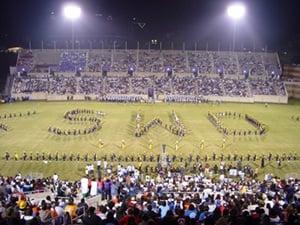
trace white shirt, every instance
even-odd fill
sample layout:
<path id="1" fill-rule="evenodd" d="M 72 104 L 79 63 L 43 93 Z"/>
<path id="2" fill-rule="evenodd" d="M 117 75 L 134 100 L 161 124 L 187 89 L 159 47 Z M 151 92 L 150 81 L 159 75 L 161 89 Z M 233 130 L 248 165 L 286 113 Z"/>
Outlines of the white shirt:
<path id="1" fill-rule="evenodd" d="M 55 210 L 58 216 L 63 216 L 64 212 L 64 209 L 63 208 L 59 206 L 55 206 Z"/>
<path id="2" fill-rule="evenodd" d="M 58 179 L 58 175 L 56 174 L 53 175 L 53 180 L 56 182 Z"/>

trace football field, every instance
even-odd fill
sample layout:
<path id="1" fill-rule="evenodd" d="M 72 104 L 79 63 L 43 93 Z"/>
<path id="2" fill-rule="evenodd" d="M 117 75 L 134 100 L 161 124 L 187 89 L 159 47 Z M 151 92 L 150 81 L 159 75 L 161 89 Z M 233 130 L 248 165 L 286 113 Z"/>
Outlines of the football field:
<path id="1" fill-rule="evenodd" d="M 5 124 L 9 130 L 5 131 L 0 129 L 0 173 L 4 175 L 13 175 L 19 171 L 25 174 L 32 172 L 38 172 L 46 176 L 56 172 L 69 179 L 74 179 L 84 175 L 84 166 L 87 162 L 61 161 L 46 160 L 42 161 L 4 160 L 5 152 L 9 152 L 12 157 L 16 154 L 21 158 L 24 151 L 35 156 L 36 152 L 55 155 L 57 151 L 59 155 L 65 154 L 83 155 L 88 153 L 91 161 L 95 152 L 99 158 L 111 154 L 127 156 L 157 155 L 161 153 L 161 145 L 166 144 L 167 154 L 186 157 L 191 154 L 195 157 L 197 155 L 210 157 L 214 152 L 218 156 L 232 154 L 243 155 L 254 154 L 267 156 L 272 152 L 273 158 L 277 154 L 300 154 L 300 121 L 292 120 L 292 116 L 300 116 L 300 101 L 293 100 L 288 105 L 272 104 L 247 104 L 229 103 L 213 104 L 209 103 L 201 104 L 169 104 L 165 103 L 149 104 L 106 103 L 81 101 L 59 102 L 22 102 L 0 105 L 0 123 Z M 225 112 L 247 114 L 267 126 L 267 133 L 261 136 L 257 135 L 231 135 L 225 136 L 219 132 L 207 118 L 208 112 L 214 113 Z M 101 118 L 102 128 L 98 131 L 89 134 L 73 135 L 58 135 L 48 131 L 49 127 L 58 127 L 65 130 L 82 129 L 88 126 L 86 122 L 65 120 L 64 113 L 75 109 L 87 109 L 105 113 Z M 137 114 L 141 115 L 144 124 L 155 118 L 159 118 L 165 124 L 169 125 L 173 123 L 172 116 L 173 110 L 187 130 L 184 138 L 174 134 L 162 126 L 157 125 L 150 128 L 142 137 L 135 137 L 136 120 Z M 274 161 L 262 171 L 269 172 L 284 176 L 289 173 L 300 174 L 300 163 L 296 161 L 282 163 L 283 167 L 278 169 Z M 242 118 L 224 117 L 221 122 L 229 129 L 244 130 L 252 130 L 252 125 Z M 29 111 L 37 114 L 17 116 L 21 113 L 25 114 Z M 259 159 L 253 165 L 259 167 Z M 203 139 L 204 147 L 200 147 Z M 13 118 L 7 118 L 11 113 Z M 100 139 L 103 145 L 99 146 Z"/>

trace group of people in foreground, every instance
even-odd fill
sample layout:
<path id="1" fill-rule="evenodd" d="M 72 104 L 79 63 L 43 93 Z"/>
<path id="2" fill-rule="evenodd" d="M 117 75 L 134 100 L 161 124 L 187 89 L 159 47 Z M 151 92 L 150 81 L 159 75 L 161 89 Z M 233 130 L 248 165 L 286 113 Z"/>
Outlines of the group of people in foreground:
<path id="1" fill-rule="evenodd" d="M 268 173 L 263 179 L 256 178 L 244 171 L 244 176 L 238 169 L 237 174 L 213 172 L 213 168 L 208 168 L 186 176 L 185 171 L 177 172 L 160 172 L 154 177 L 140 172 L 138 168 L 131 165 L 125 166 L 120 165 L 110 173 L 102 174 L 104 165 L 97 164 L 98 178 L 94 176 L 73 182 L 61 180 L 57 174 L 49 178 L 37 179 L 27 178 L 18 173 L 15 177 L 0 177 L 0 224 L 14 225 L 23 224 L 40 224 L 44 225 L 82 223 L 86 225 L 159 225 L 192 225 L 197 224 L 202 225 L 244 225 L 261 224 L 265 225 L 274 224 L 300 224 L 300 182 L 297 178 L 281 179 Z M 41 190 L 52 190 L 52 194 L 43 199 L 26 198 L 28 191 Z M 88 205 L 82 196 L 88 199 L 87 195 L 92 194 L 100 199 L 97 205 Z M 88 190 L 83 196 L 83 189 Z M 89 180 L 85 184 L 83 180 Z"/>

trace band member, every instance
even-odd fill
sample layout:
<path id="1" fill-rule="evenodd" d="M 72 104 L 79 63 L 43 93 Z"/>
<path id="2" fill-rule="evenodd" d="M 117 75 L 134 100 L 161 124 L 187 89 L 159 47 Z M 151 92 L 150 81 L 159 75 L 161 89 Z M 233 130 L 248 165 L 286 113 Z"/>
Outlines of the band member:
<path id="1" fill-rule="evenodd" d="M 264 168 L 265 166 L 265 160 L 264 156 L 262 156 L 261 161 L 261 168 Z"/>
<path id="2" fill-rule="evenodd" d="M 121 149 L 125 149 L 126 145 L 126 143 L 124 139 L 121 141 Z"/>
<path id="3" fill-rule="evenodd" d="M 222 160 L 220 161 L 224 161 L 224 156 L 222 152 L 220 159 Z"/>
<path id="4" fill-rule="evenodd" d="M 99 149 L 102 149 L 104 145 L 103 141 L 101 140 L 103 139 L 99 139 L 98 144 Z"/>
<path id="5" fill-rule="evenodd" d="M 204 150 L 204 140 L 202 138 L 200 145 L 200 150 Z"/>
<path id="6" fill-rule="evenodd" d="M 222 148 L 223 150 L 225 148 L 226 144 L 226 139 L 223 139 Z"/>
<path id="7" fill-rule="evenodd" d="M 179 144 L 178 140 L 177 142 L 176 140 L 175 146 L 175 150 L 178 151 L 179 147 L 178 143 Z"/>
<path id="8" fill-rule="evenodd" d="M 19 158 L 19 156 L 16 152 L 14 155 L 14 159 L 17 161 Z"/>
<path id="9" fill-rule="evenodd" d="M 10 158 L 10 155 L 7 151 L 5 154 L 5 159 L 7 162 Z"/>
<path id="10" fill-rule="evenodd" d="M 152 150 L 153 148 L 153 144 L 151 138 L 149 141 L 149 150 Z"/>
<path id="11" fill-rule="evenodd" d="M 87 163 L 88 160 L 88 153 L 84 155 L 84 159 Z"/>
<path id="12" fill-rule="evenodd" d="M 27 154 L 24 150 L 23 155 L 22 157 L 24 161 L 27 159 Z"/>

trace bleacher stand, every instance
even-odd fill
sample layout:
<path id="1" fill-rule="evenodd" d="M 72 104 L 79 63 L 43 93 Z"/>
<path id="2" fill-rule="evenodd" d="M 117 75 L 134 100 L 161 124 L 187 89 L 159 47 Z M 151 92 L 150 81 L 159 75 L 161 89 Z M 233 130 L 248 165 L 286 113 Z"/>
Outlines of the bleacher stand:
<path id="1" fill-rule="evenodd" d="M 281 74 L 277 54 L 273 53 L 204 51 L 150 50 L 115 50 L 104 49 L 100 50 L 65 50 L 55 51 L 25 50 L 20 52 L 17 64 L 18 69 L 24 69 L 30 73 L 27 77 L 21 77 L 15 76 L 11 92 L 19 94 L 42 92 L 55 95 L 94 95 L 98 96 L 111 95 L 147 95 L 148 88 L 153 88 L 157 95 L 217 96 L 240 97 L 251 97 L 255 95 L 264 95 L 285 96 L 286 92 L 283 82 L 276 75 Z M 49 59 L 49 66 L 56 68 L 55 75 L 37 72 L 48 65 L 45 59 Z M 114 73 L 114 75 L 109 74 L 106 78 L 101 75 L 104 70 L 108 73 Z M 126 74 L 131 67 L 134 72 L 134 76 Z M 172 74 L 167 75 L 167 69 L 171 70 Z M 80 76 L 75 76 L 76 71 L 80 71 Z M 197 71 L 196 76 L 192 71 Z M 249 76 L 245 77 L 245 71 Z"/>

